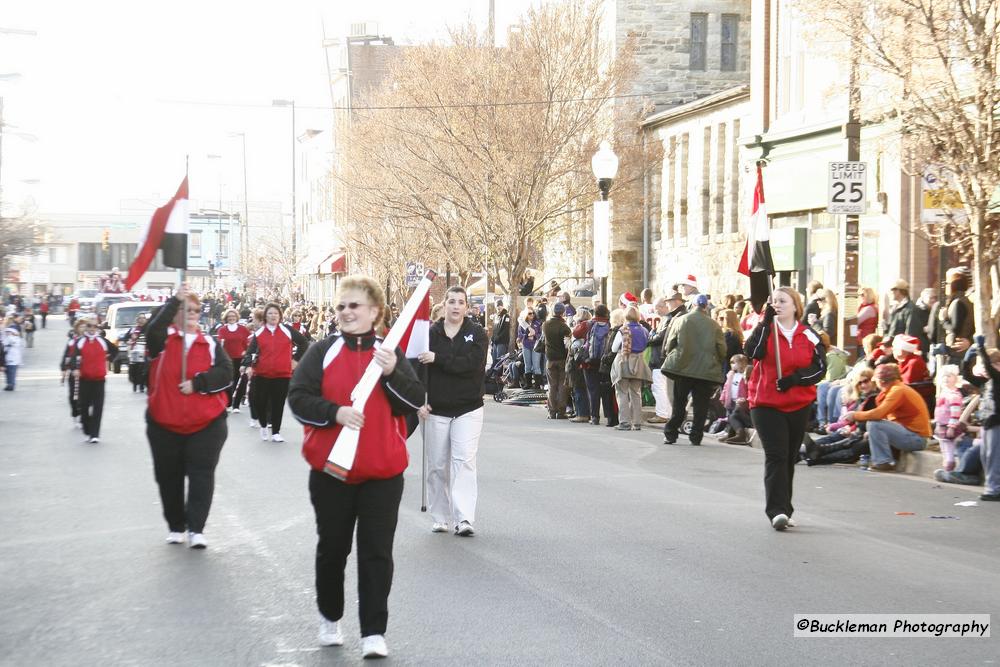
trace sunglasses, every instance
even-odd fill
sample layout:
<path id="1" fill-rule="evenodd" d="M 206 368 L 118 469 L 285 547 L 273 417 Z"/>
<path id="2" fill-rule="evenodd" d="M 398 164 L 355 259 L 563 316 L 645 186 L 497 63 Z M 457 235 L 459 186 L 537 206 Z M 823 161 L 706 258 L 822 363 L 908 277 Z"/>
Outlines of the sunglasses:
<path id="1" fill-rule="evenodd" d="M 343 303 L 336 305 L 335 309 L 338 313 L 342 312 L 346 309 L 351 310 L 355 310 L 361 307 L 369 305 L 370 304 L 355 302 L 350 302 L 345 304 Z"/>

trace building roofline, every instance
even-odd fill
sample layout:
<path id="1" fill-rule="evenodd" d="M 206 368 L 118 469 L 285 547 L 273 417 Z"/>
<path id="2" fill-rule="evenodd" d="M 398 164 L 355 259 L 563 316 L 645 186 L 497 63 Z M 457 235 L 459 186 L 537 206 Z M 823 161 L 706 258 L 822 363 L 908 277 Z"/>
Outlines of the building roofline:
<path id="1" fill-rule="evenodd" d="M 661 111 L 648 117 L 641 122 L 642 128 L 654 128 L 665 123 L 675 121 L 690 115 L 716 107 L 750 98 L 750 84 L 742 84 L 704 97 L 696 100 Z"/>

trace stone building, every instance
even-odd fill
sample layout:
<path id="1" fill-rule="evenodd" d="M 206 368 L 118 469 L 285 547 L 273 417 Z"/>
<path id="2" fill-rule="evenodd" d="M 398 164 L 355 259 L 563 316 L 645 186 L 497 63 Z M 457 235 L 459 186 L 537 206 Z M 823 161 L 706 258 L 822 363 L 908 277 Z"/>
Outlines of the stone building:
<path id="1" fill-rule="evenodd" d="M 633 34 L 636 40 L 636 75 L 627 97 L 616 100 L 609 108 L 619 127 L 616 151 L 622 158 L 620 177 L 611 191 L 612 209 L 609 297 L 628 290 L 636 293 L 653 279 L 655 265 L 662 260 L 654 255 L 661 221 L 660 194 L 664 145 L 654 125 L 642 122 L 645 116 L 657 114 L 750 82 L 750 0 L 605 0 L 605 38 L 617 47 Z M 546 246 L 546 275 L 578 275 L 593 264 L 592 219 L 590 213 Z"/>

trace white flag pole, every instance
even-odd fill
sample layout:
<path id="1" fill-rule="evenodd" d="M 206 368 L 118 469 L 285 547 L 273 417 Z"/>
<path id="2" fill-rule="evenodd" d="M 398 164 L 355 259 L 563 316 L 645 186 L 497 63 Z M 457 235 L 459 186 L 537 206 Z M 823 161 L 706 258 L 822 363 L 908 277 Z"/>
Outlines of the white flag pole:
<path id="1" fill-rule="evenodd" d="M 349 428 L 345 426 L 341 430 L 324 467 L 324 472 L 345 481 L 353 465 L 359 441 L 360 430 Z M 437 274 L 432 270 L 428 270 L 410 297 L 392 328 L 386 336 L 381 345 L 383 349 L 394 350 L 399 344 L 423 299 L 425 299 Z M 352 407 L 362 413 L 367 401 L 378 384 L 382 374 L 381 368 L 373 358 L 360 380 L 351 393 Z"/>

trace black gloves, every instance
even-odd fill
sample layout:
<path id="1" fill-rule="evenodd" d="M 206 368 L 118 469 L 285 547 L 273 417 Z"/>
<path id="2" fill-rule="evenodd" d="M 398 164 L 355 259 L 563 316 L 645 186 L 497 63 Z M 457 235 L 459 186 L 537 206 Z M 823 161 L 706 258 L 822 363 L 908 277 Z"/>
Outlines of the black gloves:
<path id="1" fill-rule="evenodd" d="M 773 323 L 775 316 L 776 312 L 771 304 L 766 304 L 763 313 L 763 321 L 765 325 L 769 326 Z"/>
<path id="2" fill-rule="evenodd" d="M 788 390 L 796 384 L 794 376 L 790 375 L 778 379 L 776 382 L 777 388 L 779 392 L 784 392 Z"/>

